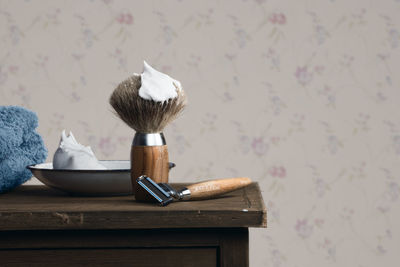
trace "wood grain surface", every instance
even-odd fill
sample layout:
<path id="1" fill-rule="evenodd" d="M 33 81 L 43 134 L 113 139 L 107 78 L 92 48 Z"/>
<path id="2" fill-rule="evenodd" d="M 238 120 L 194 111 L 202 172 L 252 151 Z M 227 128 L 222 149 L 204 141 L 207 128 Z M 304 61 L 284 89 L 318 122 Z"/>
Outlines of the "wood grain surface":
<path id="1" fill-rule="evenodd" d="M 134 194 L 137 201 L 154 202 L 154 198 L 149 195 L 144 189 L 137 184 L 136 179 L 142 175 L 145 175 L 151 178 L 154 182 L 159 183 L 168 183 L 169 167 L 169 161 L 167 145 L 162 146 L 131 146 L 131 177 L 133 189 Z"/>
<path id="2" fill-rule="evenodd" d="M 83 197 L 71 196 L 60 191 L 43 186 L 21 186 L 11 192 L 0 195 L 0 230 L 75 229 L 137 229 L 160 228 L 194 228 L 215 227 L 219 228 L 230 227 L 266 227 L 266 211 L 259 187 L 256 182 L 248 186 L 215 199 L 198 201 L 175 202 L 165 207 L 161 207 L 154 203 L 142 203 L 134 201 L 131 196 L 103 197 Z M 186 184 L 171 184 L 178 189 L 189 185 Z"/>

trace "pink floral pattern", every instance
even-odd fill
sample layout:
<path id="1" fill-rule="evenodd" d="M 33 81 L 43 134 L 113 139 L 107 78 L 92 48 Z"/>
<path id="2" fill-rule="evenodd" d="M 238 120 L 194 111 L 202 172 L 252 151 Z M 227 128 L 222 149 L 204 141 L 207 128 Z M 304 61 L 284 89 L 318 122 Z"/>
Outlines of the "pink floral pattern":
<path id="1" fill-rule="evenodd" d="M 255 0 L 231 1 L 117 1 L 113 0 L 72 2 L 14 0 L 0 6 L 0 105 L 21 105 L 36 111 L 39 117 L 39 130 L 48 148 L 50 162 L 62 129 L 73 131 L 78 140 L 91 147 L 99 159 L 129 159 L 130 146 L 134 132 L 114 116 L 108 103 L 108 97 L 117 84 L 135 72 L 141 72 L 143 60 L 181 81 L 188 95 L 188 106 L 181 116 L 164 130 L 169 148 L 170 160 L 178 164 L 171 173 L 171 182 L 190 182 L 217 177 L 248 176 L 259 183 L 268 209 L 268 229 L 250 230 L 250 266 L 358 266 L 399 266 L 400 184 L 400 111 L 399 98 L 400 40 L 399 1 L 277 1 Z"/>
<path id="2" fill-rule="evenodd" d="M 273 24 L 280 24 L 282 25 L 286 23 L 286 18 L 285 14 L 281 13 L 274 13 L 270 15 L 268 20 Z"/>
<path id="3" fill-rule="evenodd" d="M 303 219 L 301 220 L 297 220 L 297 222 L 295 226 L 295 229 L 297 233 L 300 237 L 304 239 L 310 237 L 313 232 L 313 226 L 308 223 L 307 219 Z"/>
<path id="4" fill-rule="evenodd" d="M 298 81 L 301 85 L 306 85 L 310 83 L 313 77 L 312 72 L 308 71 L 308 67 L 306 66 L 302 66 L 304 67 L 297 67 L 295 74 L 296 77 Z"/>
<path id="5" fill-rule="evenodd" d="M 286 176 L 286 171 L 285 167 L 281 166 L 274 166 L 270 168 L 269 172 L 272 177 L 283 178 L 287 177 Z"/>
<path id="6" fill-rule="evenodd" d="M 132 14 L 130 13 L 121 13 L 117 16 L 116 21 L 121 24 L 126 24 L 128 25 L 133 24 L 133 19 L 134 21 Z"/>

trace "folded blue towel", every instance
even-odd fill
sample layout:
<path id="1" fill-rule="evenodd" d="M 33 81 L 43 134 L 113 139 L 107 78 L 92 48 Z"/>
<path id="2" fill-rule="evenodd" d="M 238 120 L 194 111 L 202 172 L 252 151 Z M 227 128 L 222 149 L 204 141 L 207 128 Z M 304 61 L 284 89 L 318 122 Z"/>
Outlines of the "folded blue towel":
<path id="1" fill-rule="evenodd" d="M 0 193 L 8 191 L 32 178 L 31 172 L 26 168 L 27 166 L 44 162 L 47 156 L 47 150 L 44 145 L 42 138 L 35 130 L 38 125 L 38 119 L 35 113 L 24 108 L 16 106 L 0 106 Z"/>

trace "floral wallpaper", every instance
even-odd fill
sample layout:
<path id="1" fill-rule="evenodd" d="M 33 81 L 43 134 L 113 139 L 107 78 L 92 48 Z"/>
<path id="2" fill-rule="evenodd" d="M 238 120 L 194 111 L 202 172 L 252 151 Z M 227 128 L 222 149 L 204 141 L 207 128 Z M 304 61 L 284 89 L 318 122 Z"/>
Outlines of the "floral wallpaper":
<path id="1" fill-rule="evenodd" d="M 79 141 L 91 146 L 100 159 L 128 159 L 133 131 L 112 114 L 107 99 L 117 84 L 134 72 L 141 72 L 143 59 L 182 82 L 188 96 L 189 104 L 183 115 L 165 129 L 171 160 L 178 164 L 171 174 L 171 182 L 192 181 L 220 177 L 249 176 L 260 184 L 268 210 L 268 228 L 250 230 L 250 266 L 399 266 L 400 258 L 400 90 L 400 1 L 315 0 L 283 1 L 274 0 L 144 1 L 93 0 L 89 1 L 8 1 L 0 0 L 0 105 L 21 105 L 37 112 L 39 119 L 39 130 L 49 150 L 49 162 L 57 146 L 62 129 L 72 130 Z"/>

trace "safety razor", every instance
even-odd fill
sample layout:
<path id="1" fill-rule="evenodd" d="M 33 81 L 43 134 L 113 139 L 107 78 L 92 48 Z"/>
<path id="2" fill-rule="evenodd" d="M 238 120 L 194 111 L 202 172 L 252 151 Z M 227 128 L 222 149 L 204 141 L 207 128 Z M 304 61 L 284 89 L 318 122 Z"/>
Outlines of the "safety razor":
<path id="1" fill-rule="evenodd" d="M 246 177 L 230 178 L 211 180 L 189 185 L 183 189 L 177 190 L 167 183 L 156 183 L 149 176 L 142 175 L 136 179 L 139 186 L 149 193 L 149 196 L 153 197 L 161 206 L 165 206 L 174 201 L 174 200 L 179 201 L 196 200 L 211 199 L 230 192 L 244 187 L 252 183 L 251 179 Z"/>

